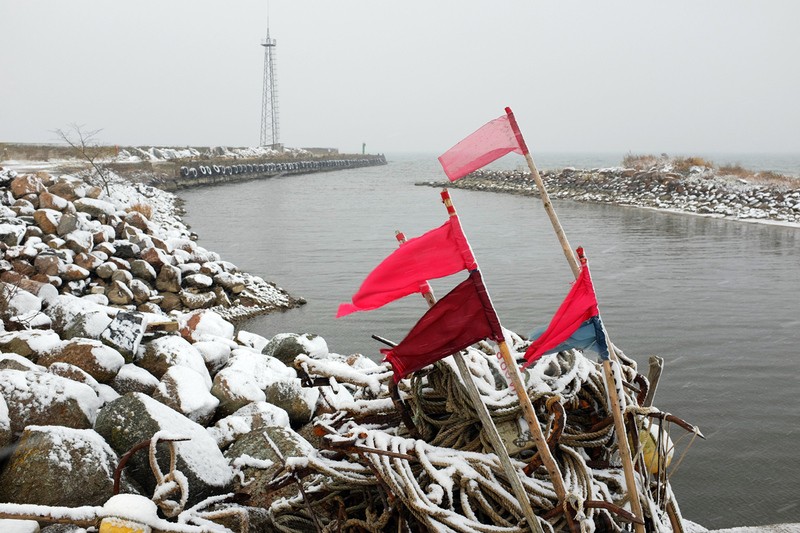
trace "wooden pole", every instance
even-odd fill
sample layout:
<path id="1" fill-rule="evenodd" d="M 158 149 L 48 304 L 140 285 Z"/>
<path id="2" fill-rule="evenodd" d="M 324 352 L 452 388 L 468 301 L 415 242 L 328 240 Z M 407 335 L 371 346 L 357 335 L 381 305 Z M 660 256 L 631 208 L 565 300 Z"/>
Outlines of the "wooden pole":
<path id="1" fill-rule="evenodd" d="M 512 111 L 508 106 L 505 110 L 509 119 L 510 124 L 515 134 L 518 143 L 522 151 L 535 182 L 546 212 L 550 220 L 568 263 L 576 279 L 580 272 L 580 267 L 552 205 L 548 194 L 544 186 L 543 181 L 536 167 L 525 142 Z"/>
<path id="2" fill-rule="evenodd" d="M 618 397 L 616 393 L 615 380 L 617 369 L 616 365 L 612 366 L 612 361 L 606 359 L 603 363 L 606 386 L 609 392 L 609 399 L 615 426 L 620 454 L 624 470 L 628 494 L 633 512 L 640 520 L 643 516 L 636 486 L 631 456 L 627 441 L 627 436 Z M 571 270 L 576 278 L 580 273 L 580 267 L 552 205 L 540 175 L 536 167 L 511 109 L 505 108 L 511 126 L 539 191 L 544 206 Z M 607 343 L 611 357 L 615 364 L 619 361 L 612 343 L 607 337 Z M 644 533 L 644 525 L 636 523 L 635 527 L 636 533 Z M 585 257 L 580 260 L 585 263 Z M 613 398 L 611 394 L 613 388 Z"/>
<path id="3" fill-rule="evenodd" d="M 513 387 L 519 397 L 524 417 L 529 426 L 534 443 L 547 470 L 560 503 L 562 506 L 566 499 L 566 492 L 562 474 L 548 446 L 534 409 L 523 382 L 516 362 L 513 358 L 505 341 L 500 341 L 498 345 L 501 355 L 506 366 L 507 376 L 511 379 Z M 441 194 L 444 203 L 451 217 L 457 215 L 448 192 L 445 188 Z"/>
<path id="4" fill-rule="evenodd" d="M 482 424 L 512 488 L 515 495 L 518 500 L 532 533 L 544 533 L 531 505 L 530 500 L 520 479 L 520 473 L 513 466 L 508 452 L 475 383 L 461 352 L 452 354 L 470 399 Z M 430 308 L 436 303 L 436 299 L 431 290 L 422 293 Z M 399 230 L 395 236 L 401 244 L 405 242 L 405 237 Z M 430 286 L 425 282 L 429 290 Z"/>
<path id="5" fill-rule="evenodd" d="M 633 464 L 619 396 L 617 390 L 617 381 L 622 382 L 621 373 L 618 368 L 618 357 L 607 333 L 603 327 L 610 355 L 615 359 L 608 358 L 604 359 L 602 364 L 604 377 L 617 440 L 619 456 L 622 462 L 628 497 L 631 505 L 631 509 L 637 518 L 643 519 L 643 514 L 634 472 Z M 578 257 L 582 266 L 586 267 L 587 261 L 582 248 L 578 248 Z M 644 523 L 635 523 L 635 533 L 645 533 Z"/>

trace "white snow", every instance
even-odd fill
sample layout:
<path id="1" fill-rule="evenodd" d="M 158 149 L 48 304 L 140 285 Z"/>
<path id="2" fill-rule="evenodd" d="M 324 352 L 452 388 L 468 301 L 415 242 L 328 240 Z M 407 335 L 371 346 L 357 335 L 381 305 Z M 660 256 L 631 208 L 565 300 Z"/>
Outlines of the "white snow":
<path id="1" fill-rule="evenodd" d="M 214 412 L 220 401 L 210 393 L 204 377 L 192 369 L 184 366 L 177 365 L 169 368 L 162 378 L 156 390 L 163 396 L 177 395 L 176 399 L 182 413 L 192 420 L 196 421 L 205 419 Z M 176 391 L 170 391 L 166 384 L 170 380 L 176 387 Z"/>
<path id="2" fill-rule="evenodd" d="M 136 365 L 130 363 L 122 366 L 117 374 L 117 379 L 130 380 L 145 385 L 145 386 L 154 388 L 159 384 L 159 380 L 148 371 Z"/>
<path id="3" fill-rule="evenodd" d="M 0 519 L 0 530 L 4 533 L 38 533 L 40 530 L 38 522 L 31 520 L 4 519 Z"/>
<path id="4" fill-rule="evenodd" d="M 201 341 L 191 344 L 201 355 L 209 371 L 214 374 L 226 364 L 231 354 L 231 346 L 226 343 L 216 340 L 212 341 Z"/>
<path id="5" fill-rule="evenodd" d="M 232 480 L 233 473 L 218 448 L 216 442 L 208 433 L 205 428 L 157 401 L 141 393 L 133 393 L 139 398 L 153 418 L 158 421 L 162 427 L 177 435 L 190 438 L 190 440 L 176 443 L 179 452 L 188 466 L 197 477 L 212 486 L 222 487 Z"/>
<path id="6" fill-rule="evenodd" d="M 226 447 L 240 436 L 250 432 L 257 427 L 270 426 L 290 427 L 290 420 L 287 412 L 282 408 L 264 401 L 257 401 L 244 406 L 232 414 L 220 420 L 212 427 L 208 429 L 209 434 L 216 440 L 220 448 Z"/>
<path id="7" fill-rule="evenodd" d="M 7 399 L 15 398 L 21 407 L 24 403 L 23 416 L 27 413 L 39 413 L 51 410 L 54 403 L 62 404 L 70 400 L 74 400 L 88 420 L 90 424 L 94 424 L 97 412 L 101 405 L 100 399 L 90 386 L 51 374 L 40 372 L 6 369 L 0 371 L 0 391 Z"/>

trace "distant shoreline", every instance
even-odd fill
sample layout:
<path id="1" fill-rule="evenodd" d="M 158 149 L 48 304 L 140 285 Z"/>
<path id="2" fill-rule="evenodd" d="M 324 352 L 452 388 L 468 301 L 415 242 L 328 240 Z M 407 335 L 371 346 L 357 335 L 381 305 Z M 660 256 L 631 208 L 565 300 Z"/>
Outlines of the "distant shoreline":
<path id="1" fill-rule="evenodd" d="M 769 182 L 723 174 L 715 169 L 692 167 L 685 172 L 663 167 L 644 170 L 620 167 L 587 170 L 569 167 L 559 170 L 541 172 L 542 179 L 551 198 L 653 209 L 659 211 L 749 222 L 765 223 L 800 228 L 800 179 L 795 187 L 790 181 Z M 441 181 L 417 182 L 419 186 L 445 187 L 531 196 L 539 196 L 538 190 L 530 173 L 521 171 L 484 171 L 475 172 L 457 182 Z"/>

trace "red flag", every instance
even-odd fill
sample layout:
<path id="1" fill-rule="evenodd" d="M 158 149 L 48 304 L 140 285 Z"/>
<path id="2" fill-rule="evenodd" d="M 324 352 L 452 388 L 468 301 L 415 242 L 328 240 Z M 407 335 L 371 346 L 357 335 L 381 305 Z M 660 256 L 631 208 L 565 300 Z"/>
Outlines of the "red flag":
<path id="1" fill-rule="evenodd" d="M 496 341 L 503 340 L 502 329 L 478 270 L 473 270 L 469 277 L 431 307 L 416 324 L 401 343 L 394 348 L 381 350 L 393 367 L 395 382 L 409 374 L 486 338 L 491 338 Z"/>
<path id="2" fill-rule="evenodd" d="M 358 291 L 352 298 L 352 303 L 344 303 L 339 306 L 337 318 L 358 311 L 372 310 L 415 292 L 421 292 L 426 285 L 426 280 L 444 277 L 464 269 L 473 270 L 476 266 L 469 244 L 464 235 L 457 217 L 451 217 L 442 226 L 410 240 L 403 244 L 376 267 L 366 278 Z"/>
<path id="3" fill-rule="evenodd" d="M 552 319 L 546 331 L 534 341 L 525 353 L 526 367 L 534 362 L 552 348 L 557 346 L 569 338 L 584 322 L 595 317 L 599 317 L 599 312 L 596 297 L 589 270 L 588 265 L 584 265 L 577 279 L 573 284 L 571 289 Z M 602 327 L 600 321 L 595 321 L 596 326 L 602 331 Z M 605 337 L 603 333 L 602 343 L 605 347 Z"/>
<path id="4" fill-rule="evenodd" d="M 490 121 L 454 146 L 438 158 L 446 174 L 451 181 L 455 181 L 503 156 L 512 151 L 520 154 L 524 154 L 523 142 L 520 143 L 521 135 L 517 135 L 516 123 L 508 107 L 507 114 Z"/>

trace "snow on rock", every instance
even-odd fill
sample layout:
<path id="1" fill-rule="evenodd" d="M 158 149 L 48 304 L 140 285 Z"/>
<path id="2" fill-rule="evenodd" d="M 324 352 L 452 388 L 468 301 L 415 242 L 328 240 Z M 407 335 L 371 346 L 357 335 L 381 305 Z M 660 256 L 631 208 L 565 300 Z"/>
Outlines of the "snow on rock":
<path id="1" fill-rule="evenodd" d="M 40 355 L 38 364 L 48 366 L 56 362 L 64 362 L 77 366 L 101 383 L 108 383 L 125 363 L 123 356 L 115 349 L 105 345 L 99 341 L 92 339 L 73 338 L 57 345 Z"/>
<path id="2" fill-rule="evenodd" d="M 7 354 L 0 354 L 0 370 L 5 369 L 10 369 L 26 371 L 39 371 L 43 372 L 47 370 L 45 367 L 35 364 L 29 359 L 14 353 L 9 353 Z"/>
<path id="3" fill-rule="evenodd" d="M 13 433 L 11 429 L 11 422 L 7 405 L 2 395 L 0 395 L 0 449 L 3 449 L 11 443 L 13 438 Z"/>
<path id="4" fill-rule="evenodd" d="M 212 382 L 204 361 L 199 351 L 183 338 L 177 335 L 169 335 L 152 340 L 145 344 L 140 349 L 141 356 L 136 363 L 151 373 L 156 377 L 160 379 L 171 366 L 178 365 L 188 367 L 201 375 L 210 389 Z"/>
<path id="5" fill-rule="evenodd" d="M 76 337 L 99 339 L 102 332 L 108 327 L 112 320 L 108 313 L 108 308 L 70 295 L 62 295 L 46 309 L 46 314 L 51 318 L 53 330 L 65 339 Z"/>
<path id="6" fill-rule="evenodd" d="M 12 430 L 15 434 L 19 434 L 27 425 L 59 425 L 80 429 L 92 427 L 101 403 L 96 393 L 88 385 L 47 373 L 6 369 L 0 372 L 0 394 L 4 397 L 8 407 Z"/>
<path id="7" fill-rule="evenodd" d="M 75 429 L 58 426 L 39 426 L 31 425 L 25 429 L 7 465 L 0 474 L 0 502 L 69 506 L 100 505 L 112 496 L 113 475 L 118 459 L 111 447 L 93 429 Z"/>
<path id="8" fill-rule="evenodd" d="M 288 414 L 293 425 L 297 427 L 308 423 L 314 415 L 320 394 L 318 388 L 303 387 L 299 378 L 275 381 L 269 384 L 264 390 L 266 401 L 275 405 L 280 405 Z"/>
<path id="9" fill-rule="evenodd" d="M 237 410 L 233 414 L 221 419 L 212 427 L 208 428 L 208 432 L 217 442 L 220 449 L 224 449 L 240 437 L 254 430 L 267 426 L 282 426 L 289 427 L 290 421 L 288 413 L 282 408 L 267 402 L 253 402 Z"/>
<path id="10" fill-rule="evenodd" d="M 214 375 L 228 362 L 231 352 L 231 346 L 227 343 L 216 340 L 213 341 L 202 341 L 193 343 L 192 346 L 199 351 L 210 374 Z"/>
<path id="11" fill-rule="evenodd" d="M 0 283 L 0 296 L 7 307 L 7 312 L 11 317 L 33 312 L 34 313 L 39 312 L 42 307 L 42 301 L 34 295 L 13 285 L 5 283 Z"/>
<path id="12" fill-rule="evenodd" d="M 14 353 L 36 362 L 40 354 L 49 350 L 60 342 L 59 335 L 50 330 L 25 330 L 10 332 L 0 334 L 0 351 Z"/>
<path id="13" fill-rule="evenodd" d="M 236 333 L 235 341 L 239 344 L 251 348 L 256 351 L 262 352 L 270 340 L 260 335 L 242 330 L 241 330 Z"/>
<path id="14" fill-rule="evenodd" d="M 195 371 L 186 367 L 177 365 L 169 368 L 162 378 L 154 393 L 153 398 L 183 414 L 192 420 L 200 424 L 205 425 L 209 423 L 213 417 L 219 402 L 217 398 L 211 395 L 203 377 Z"/>
<path id="15" fill-rule="evenodd" d="M 296 355 L 305 354 L 314 357 L 321 357 L 329 353 L 327 344 L 323 338 L 314 334 L 281 333 L 272 338 L 262 351 L 264 354 L 278 359 L 286 364 L 292 364 Z"/>
<path id="16" fill-rule="evenodd" d="M 240 438 L 225 451 L 225 456 L 231 461 L 232 465 L 241 471 L 243 475 L 235 480 L 234 489 L 236 493 L 247 494 L 252 501 L 258 501 L 261 506 L 269 507 L 270 503 L 281 495 L 270 488 L 269 483 L 278 471 L 283 470 L 283 463 L 267 443 L 265 437 L 269 438 L 284 458 L 289 459 L 297 457 L 304 458 L 315 455 L 316 451 L 308 441 L 287 426 L 266 426 L 266 427 L 255 430 Z"/>
<path id="17" fill-rule="evenodd" d="M 159 383 L 158 379 L 145 369 L 133 364 L 128 363 L 122 366 L 117 374 L 110 383 L 110 386 L 121 395 L 131 392 L 140 392 L 148 395 L 152 395 Z"/>
<path id="18" fill-rule="evenodd" d="M 232 323 L 224 319 L 218 314 L 212 311 L 203 310 L 191 313 L 178 315 L 178 321 L 181 335 L 187 340 L 191 342 L 195 342 L 207 340 L 214 340 L 218 338 L 229 340 L 233 339 L 235 329 Z"/>
<path id="19" fill-rule="evenodd" d="M 267 386 L 275 381 L 296 378 L 296 371 L 288 367 L 275 358 L 264 355 L 246 348 L 234 349 L 231 357 L 225 367 L 216 374 L 211 392 L 215 396 L 220 400 L 219 413 L 224 416 L 232 413 L 247 404 L 253 402 L 264 401 L 266 397 L 263 391 Z"/>
<path id="20" fill-rule="evenodd" d="M 215 441 L 202 426 L 190 420 L 176 411 L 141 393 L 129 393 L 110 403 L 101 410 L 95 425 L 96 431 L 105 438 L 118 453 L 123 453 L 142 440 L 151 438 L 155 433 L 164 430 L 173 435 L 186 437 L 191 440 L 176 443 L 177 467 L 189 480 L 189 503 L 194 504 L 211 495 L 219 493 L 229 487 L 233 474 Z M 131 460 L 127 469 L 134 478 L 141 483 L 147 493 L 152 493 L 154 486 L 153 476 L 147 463 L 146 454 L 137 454 Z M 168 459 L 167 446 L 159 446 L 158 456 L 160 462 Z"/>

